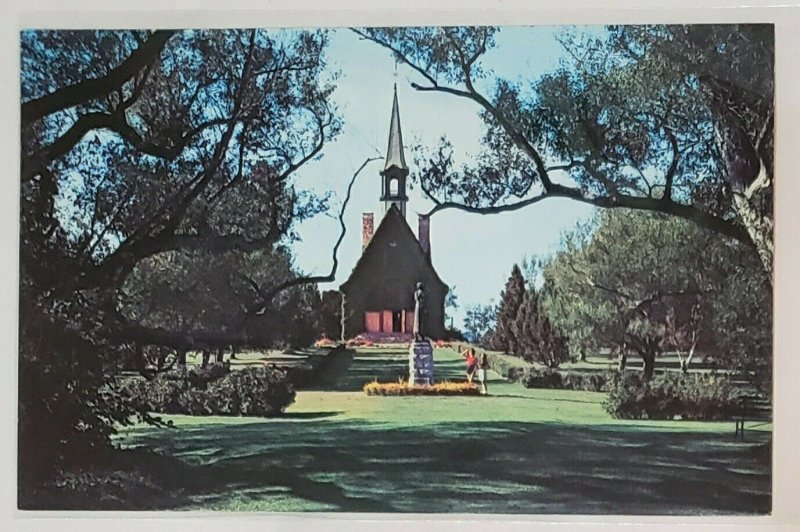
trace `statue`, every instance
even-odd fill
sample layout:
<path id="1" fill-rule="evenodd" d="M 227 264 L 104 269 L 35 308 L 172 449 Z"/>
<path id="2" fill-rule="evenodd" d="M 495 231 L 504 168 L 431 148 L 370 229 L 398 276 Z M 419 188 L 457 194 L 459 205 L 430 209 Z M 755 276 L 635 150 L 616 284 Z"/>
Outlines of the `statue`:
<path id="1" fill-rule="evenodd" d="M 418 282 L 416 285 L 416 289 L 414 293 L 415 306 L 413 330 L 415 340 L 419 341 L 423 339 L 422 322 L 422 315 L 424 308 L 424 287 L 422 282 Z"/>
<path id="2" fill-rule="evenodd" d="M 422 327 L 425 309 L 424 304 L 425 296 L 423 282 L 417 282 L 414 294 L 415 305 L 413 330 L 414 338 L 409 347 L 409 385 L 430 385 L 434 384 L 434 370 L 433 347 L 430 341 L 424 338 Z"/>

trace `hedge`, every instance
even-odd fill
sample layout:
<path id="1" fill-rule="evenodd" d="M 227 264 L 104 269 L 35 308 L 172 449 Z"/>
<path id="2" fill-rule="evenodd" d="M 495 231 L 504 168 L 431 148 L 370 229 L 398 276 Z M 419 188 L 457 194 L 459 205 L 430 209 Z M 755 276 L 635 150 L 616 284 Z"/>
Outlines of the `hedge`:
<path id="1" fill-rule="evenodd" d="M 527 370 L 533 366 L 528 362 L 516 357 L 495 353 L 487 353 L 487 357 L 490 369 L 496 372 L 511 382 L 516 382 L 522 379 Z"/>
<path id="2" fill-rule="evenodd" d="M 609 381 L 613 378 L 611 372 L 576 372 L 556 371 L 548 368 L 542 369 L 530 368 L 525 373 L 521 380 L 523 385 L 528 388 L 562 389 L 588 391 L 598 392 L 608 390 Z"/>
<path id="3" fill-rule="evenodd" d="M 729 376 L 716 374 L 691 374 L 687 375 L 669 372 L 657 376 L 649 382 L 642 379 L 640 373 L 628 373 L 614 378 L 609 384 L 609 395 L 604 405 L 606 409 L 613 417 L 628 419 L 673 419 L 677 418 L 689 420 L 729 420 L 739 412 L 741 391 L 734 386 Z"/>
<path id="4" fill-rule="evenodd" d="M 150 412 L 193 415 L 272 416 L 281 414 L 285 408 L 294 402 L 296 393 L 283 370 L 273 367 L 252 367 L 232 372 L 220 363 L 205 369 L 170 372 L 158 375 L 150 381 L 140 378 L 129 379 L 121 384 L 121 391 L 127 395 L 131 402 Z"/>

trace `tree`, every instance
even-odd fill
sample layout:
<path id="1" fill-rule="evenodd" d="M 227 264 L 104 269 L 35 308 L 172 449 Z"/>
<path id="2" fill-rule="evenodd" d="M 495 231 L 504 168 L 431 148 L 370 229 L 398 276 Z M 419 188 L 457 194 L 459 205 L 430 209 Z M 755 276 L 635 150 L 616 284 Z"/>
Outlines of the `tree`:
<path id="1" fill-rule="evenodd" d="M 657 358 L 666 348 L 681 352 L 682 364 L 687 369 L 694 352 L 699 349 L 714 353 L 716 358 L 726 366 L 735 368 L 727 352 L 715 338 L 729 333 L 722 328 L 709 326 L 717 320 L 720 305 L 724 304 L 728 311 L 745 319 L 740 308 L 719 298 L 739 274 L 765 282 L 766 275 L 755 254 L 748 254 L 740 242 L 720 240 L 716 234 L 676 218 L 662 219 L 665 215 L 618 211 L 604 211 L 592 222 L 580 226 L 566 238 L 563 248 L 546 262 L 543 272 L 545 280 L 542 292 L 545 307 L 557 327 L 578 338 L 573 348 L 613 347 L 619 352 L 622 368 L 627 352 L 634 352 L 643 359 L 646 379 L 652 376 Z M 751 320 L 746 327 L 752 333 L 763 334 L 763 321 Z M 760 349 L 757 357 L 769 364 L 770 353 Z M 771 310 L 762 308 L 761 312 L 769 316 Z"/>
<path id="2" fill-rule="evenodd" d="M 257 317 L 248 316 L 249 309 L 260 299 L 258 287 L 268 283 L 275 283 L 297 278 L 299 274 L 293 270 L 288 249 L 279 248 L 268 251 L 210 253 L 206 251 L 180 251 L 161 253 L 138 263 L 119 292 L 120 314 L 129 326 L 120 333 L 124 339 L 159 331 L 166 337 L 172 334 L 174 341 L 167 344 L 179 353 L 189 348 L 218 351 L 241 346 L 264 347 L 278 345 L 305 347 L 318 338 L 321 331 L 320 315 L 322 302 L 314 286 L 309 284 L 311 292 L 306 293 L 303 286 L 293 287 L 276 297 L 268 311 Z M 197 335 L 198 330 L 214 334 Z"/>
<path id="3" fill-rule="evenodd" d="M 550 368 L 555 368 L 569 359 L 566 339 L 557 332 L 540 306 L 537 294 L 533 288 L 529 288 L 525 293 L 523 301 L 519 308 L 512 326 L 515 346 L 513 353 L 530 362 L 539 362 Z"/>
<path id="4" fill-rule="evenodd" d="M 734 370 L 768 397 L 772 396 L 773 295 L 766 276 L 753 274 L 753 262 L 734 269 L 725 279 L 709 302 L 713 312 L 705 327 L 713 334 L 714 343 L 724 364 Z M 723 254 L 726 250 L 721 249 L 722 253 L 713 255 L 727 258 L 734 254 L 736 250 L 728 250 L 727 255 Z"/>
<path id="5" fill-rule="evenodd" d="M 330 290 L 322 292 L 322 321 L 323 333 L 327 338 L 341 340 L 342 330 L 342 293 L 336 290 Z"/>
<path id="6" fill-rule="evenodd" d="M 329 101 L 336 77 L 327 72 L 324 53 L 328 40 L 326 32 L 275 32 L 260 30 L 188 31 L 26 31 L 21 34 L 21 163 L 20 300 L 26 302 L 20 326 L 20 379 L 38 383 L 39 396 L 20 393 L 20 442 L 21 478 L 33 464 L 85 451 L 82 441 L 105 445 L 116 424 L 125 422 L 133 412 L 109 391 L 109 372 L 130 345 L 184 349 L 199 345 L 231 345 L 254 320 L 267 319 L 294 297 L 294 309 L 311 306 L 317 289 L 299 287 L 329 277 L 292 275 L 253 283 L 221 274 L 237 261 L 256 260 L 259 252 L 269 255 L 277 244 L 291 240 L 294 223 L 327 210 L 327 199 L 297 189 L 293 179 L 298 168 L 320 155 L 323 144 L 338 133 L 341 122 Z M 229 288 L 238 294 L 251 290 L 249 305 L 239 312 L 247 321 L 241 328 L 226 311 L 237 304 Z M 206 292 L 194 302 L 185 276 L 205 272 L 198 288 Z M 64 341 L 42 342 L 41 333 L 49 330 L 64 337 Z M 173 307 L 159 308 L 159 301 L 182 290 Z M 218 307 L 197 308 L 213 294 L 219 298 Z M 286 317 L 294 326 L 305 320 L 306 312 Z M 29 446 L 32 433 L 41 440 Z M 337 242 L 333 253 L 335 274 Z M 52 427 L 43 433 L 37 426 Z"/>
<path id="7" fill-rule="evenodd" d="M 489 346 L 495 325 L 496 313 L 496 307 L 491 303 L 486 305 L 471 305 L 466 307 L 464 322 L 465 336 L 469 341 L 485 347 Z"/>
<path id="8" fill-rule="evenodd" d="M 446 312 L 445 319 L 450 322 L 449 327 L 452 331 L 453 327 L 452 324 L 453 320 L 453 316 L 451 315 L 448 316 L 448 312 L 454 312 L 458 310 L 459 306 L 458 297 L 455 291 L 456 286 L 451 286 L 445 298 L 445 310 Z"/>
<path id="9" fill-rule="evenodd" d="M 469 99 L 477 105 L 487 128 L 483 140 L 485 150 L 472 166 L 455 167 L 452 147 L 446 139 L 422 159 L 426 164 L 415 178 L 435 204 L 428 216 L 450 207 L 485 215 L 523 208 L 550 197 L 564 197 L 601 207 L 654 211 L 689 220 L 728 238 L 733 238 L 759 254 L 765 272 L 772 273 L 772 227 L 774 56 L 774 37 L 771 25 L 608 26 L 601 35 L 572 31 L 560 37 L 567 56 L 560 68 L 537 79 L 519 82 L 502 79 L 481 63 L 485 54 L 495 46 L 496 27 L 371 28 L 354 30 L 357 34 L 390 50 L 397 61 L 411 68 L 419 81 L 412 82 L 413 89 Z"/>
<path id="10" fill-rule="evenodd" d="M 490 345 L 494 349 L 506 352 L 515 352 L 516 344 L 514 325 L 519 309 L 523 302 L 525 294 L 525 282 L 519 266 L 514 264 L 511 274 L 500 296 L 500 302 L 497 309 L 495 328 L 491 336 Z"/>

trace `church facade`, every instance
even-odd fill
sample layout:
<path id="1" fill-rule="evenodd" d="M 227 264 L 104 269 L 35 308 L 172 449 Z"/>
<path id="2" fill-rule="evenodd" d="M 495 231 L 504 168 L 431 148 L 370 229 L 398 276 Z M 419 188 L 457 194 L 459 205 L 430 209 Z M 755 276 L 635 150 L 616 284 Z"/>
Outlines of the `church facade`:
<path id="1" fill-rule="evenodd" d="M 414 291 L 418 281 L 424 284 L 425 300 L 421 323 L 423 334 L 433 339 L 443 338 L 445 334 L 444 302 L 449 289 L 434 269 L 431 258 L 429 218 L 419 216 L 416 236 L 406 220 L 406 181 L 409 173 L 404 154 L 396 89 L 393 102 L 387 153 L 383 169 L 380 173 L 382 184 L 380 200 L 384 206 L 376 229 L 374 213 L 364 213 L 362 217 L 362 254 L 348 279 L 340 287 L 342 298 L 342 338 L 347 339 L 364 334 L 375 339 L 410 339 L 413 330 L 414 312 Z"/>

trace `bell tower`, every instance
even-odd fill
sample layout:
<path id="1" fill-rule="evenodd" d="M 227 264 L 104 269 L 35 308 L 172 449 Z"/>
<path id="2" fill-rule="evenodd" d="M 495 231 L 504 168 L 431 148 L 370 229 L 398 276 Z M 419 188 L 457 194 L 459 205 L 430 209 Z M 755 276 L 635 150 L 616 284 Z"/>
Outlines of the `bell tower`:
<path id="1" fill-rule="evenodd" d="M 406 181 L 409 171 L 405 160 L 399 114 L 397 94 L 395 83 L 388 145 L 384 169 L 379 173 L 382 177 L 382 192 L 380 200 L 384 202 L 384 213 L 388 212 L 392 205 L 396 206 L 405 219 L 406 212 L 406 204 L 408 200 L 406 193 Z"/>

